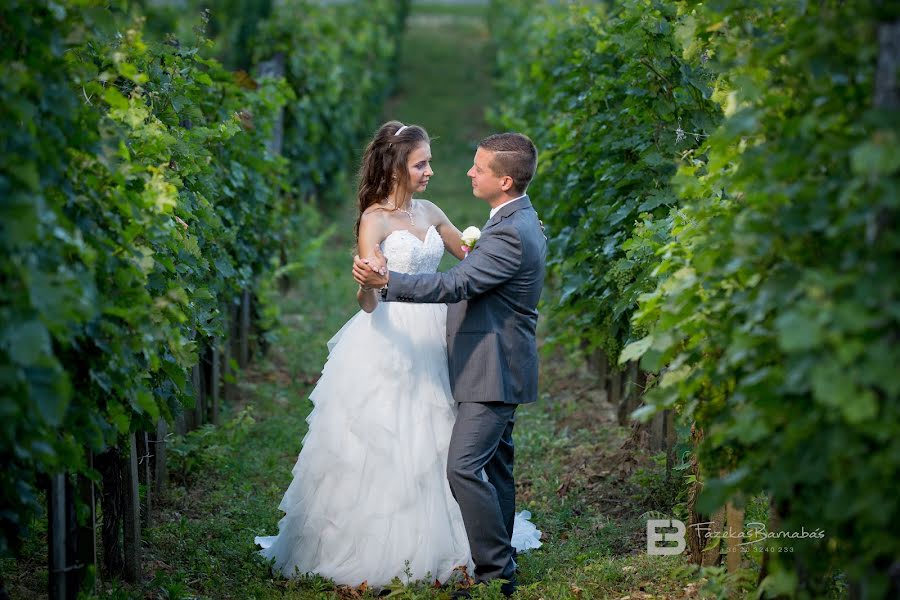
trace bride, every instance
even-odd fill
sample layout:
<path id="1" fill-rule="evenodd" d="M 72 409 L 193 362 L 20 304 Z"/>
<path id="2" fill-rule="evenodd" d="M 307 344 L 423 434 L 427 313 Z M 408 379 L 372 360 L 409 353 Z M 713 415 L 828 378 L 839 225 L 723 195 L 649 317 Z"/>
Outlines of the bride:
<path id="1" fill-rule="evenodd" d="M 255 538 L 262 556 L 274 561 L 274 567 L 287 577 L 315 572 L 342 585 L 384 587 L 395 578 L 436 579 L 444 584 L 458 566 L 473 567 L 462 517 L 446 478 L 447 453 L 456 410 L 449 383 L 446 341 L 446 304 L 380 303 L 375 290 L 360 288 L 356 296 L 361 309 L 328 343 L 329 355 L 320 379 L 310 398 L 315 407 L 307 419 L 310 426 L 292 473 L 294 477 L 278 507 L 285 513 L 276 536 Z M 424 128 L 392 121 L 382 125 L 366 148 L 359 177 L 357 234 L 359 255 L 378 243 L 394 271 L 413 273 L 435 272 L 445 250 L 462 260 L 461 233 L 435 204 L 411 196 L 425 190 L 432 175 L 430 140 Z M 539 547 L 539 533 L 523 514 L 516 515 L 512 544 L 518 550 Z"/>

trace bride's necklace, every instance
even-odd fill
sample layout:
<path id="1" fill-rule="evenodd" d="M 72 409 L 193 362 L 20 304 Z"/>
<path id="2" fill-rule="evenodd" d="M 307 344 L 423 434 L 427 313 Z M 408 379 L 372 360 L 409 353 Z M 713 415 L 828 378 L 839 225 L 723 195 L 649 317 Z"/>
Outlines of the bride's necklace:
<path id="1" fill-rule="evenodd" d="M 415 221 L 412 212 L 406 209 L 397 207 L 393 202 L 386 202 L 384 207 L 404 213 L 407 215 L 410 221 L 410 226 L 415 228 Z"/>

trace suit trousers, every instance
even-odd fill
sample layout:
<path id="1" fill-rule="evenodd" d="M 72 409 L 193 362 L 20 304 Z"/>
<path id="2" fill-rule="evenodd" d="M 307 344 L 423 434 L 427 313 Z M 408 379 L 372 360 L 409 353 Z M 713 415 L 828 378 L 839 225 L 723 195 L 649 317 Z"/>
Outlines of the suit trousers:
<path id="1" fill-rule="evenodd" d="M 513 474 L 514 447 L 512 437 L 516 404 L 468 402 L 457 403 L 458 411 L 451 438 L 448 455 L 447 474 L 451 490 L 460 507 L 475 566 L 475 580 L 480 583 L 499 578 L 514 582 L 515 570 L 514 554 L 511 544 L 515 514 L 515 486 Z M 482 477 L 482 469 L 487 476 L 487 482 Z"/>

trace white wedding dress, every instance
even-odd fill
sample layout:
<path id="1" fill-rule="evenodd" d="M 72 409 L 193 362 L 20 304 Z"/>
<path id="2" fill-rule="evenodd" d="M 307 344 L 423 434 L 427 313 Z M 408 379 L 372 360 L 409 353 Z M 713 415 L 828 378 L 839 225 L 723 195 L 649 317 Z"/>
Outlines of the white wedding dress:
<path id="1" fill-rule="evenodd" d="M 414 581 L 428 577 L 445 582 L 457 566 L 466 565 L 472 574 L 472 563 L 462 518 L 446 478 L 447 453 L 456 409 L 450 390 L 446 350 L 446 304 L 380 303 L 371 314 L 360 311 L 328 342 L 329 354 L 322 376 L 310 397 L 315 407 L 307 418 L 310 427 L 292 472 L 293 479 L 278 507 L 285 513 L 276 536 L 255 538 L 261 552 L 286 577 L 314 572 L 343 585 L 383 587 L 399 576 L 405 582 L 407 562 Z M 433 225 L 422 240 L 407 230 L 393 231 L 380 246 L 393 271 L 413 273 L 435 272 L 444 252 L 443 242 Z M 517 514 L 513 544 L 519 551 L 540 546 L 540 533 L 527 519 L 530 513 Z"/>

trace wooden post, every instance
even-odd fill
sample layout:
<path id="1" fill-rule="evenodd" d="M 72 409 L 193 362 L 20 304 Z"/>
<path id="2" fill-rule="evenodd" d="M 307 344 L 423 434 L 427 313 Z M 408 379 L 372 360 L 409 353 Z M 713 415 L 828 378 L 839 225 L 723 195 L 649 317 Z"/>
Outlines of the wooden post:
<path id="1" fill-rule="evenodd" d="M 757 586 L 761 585 L 762 581 L 770 574 L 772 558 L 777 551 L 774 547 L 776 545 L 781 546 L 778 542 L 779 538 L 772 538 L 771 542 L 775 542 L 770 545 L 770 541 L 767 539 L 760 564 L 760 568 L 757 580 Z M 781 531 L 781 517 L 775 501 L 770 498 L 768 521 L 766 529 L 769 532 L 776 532 Z"/>
<path id="2" fill-rule="evenodd" d="M 625 372 L 622 375 L 623 381 L 620 401 L 618 408 L 618 414 L 621 425 L 626 425 L 631 422 L 631 413 L 640 406 L 643 391 L 643 387 L 640 384 L 641 379 L 639 366 L 637 361 L 630 361 L 627 365 Z"/>
<path id="3" fill-rule="evenodd" d="M 741 544 L 744 538 L 740 535 L 743 530 L 744 524 L 744 509 L 737 508 L 732 502 L 728 502 L 726 506 L 726 519 L 729 535 L 726 539 L 726 564 L 728 573 L 735 573 L 740 569 L 742 557 L 741 548 Z"/>
<path id="4" fill-rule="evenodd" d="M 614 367 L 610 369 L 607 380 L 607 397 L 610 403 L 618 408 L 618 414 L 617 416 L 619 424 L 624 426 L 628 423 L 628 419 L 627 415 L 623 415 L 621 411 L 622 389 L 622 373 Z"/>
<path id="5" fill-rule="evenodd" d="M 221 383 L 221 368 L 220 343 L 219 338 L 215 337 L 212 340 L 212 349 L 210 390 L 212 409 L 212 422 L 215 426 L 219 424 L 219 407 Z"/>
<path id="6" fill-rule="evenodd" d="M 665 412 L 659 412 L 654 415 L 649 424 L 649 449 L 653 452 L 659 452 L 665 447 Z"/>
<path id="7" fill-rule="evenodd" d="M 223 357 L 222 355 L 224 387 L 224 399 L 226 403 L 232 404 L 235 396 L 234 391 L 235 386 L 234 381 L 235 375 L 231 365 L 232 355 L 233 336 L 229 334 L 224 341 L 223 346 Z M 229 325 L 231 321 L 229 318 Z"/>
<path id="8" fill-rule="evenodd" d="M 126 459 L 124 463 L 122 501 L 123 499 L 124 559 L 124 576 L 127 581 L 138 582 L 141 578 L 141 546 L 140 509 L 138 483 L 138 467 L 135 434 L 131 433 L 127 438 Z"/>
<path id="9" fill-rule="evenodd" d="M 89 508 L 85 524 L 78 523 L 74 502 L 68 501 L 71 512 L 69 517 L 73 543 L 67 560 L 70 566 L 67 588 L 69 597 L 74 600 L 82 589 L 88 576 L 88 567 L 97 564 L 97 551 L 96 534 L 97 530 L 96 509 L 96 499 L 94 482 L 80 474 L 76 480 L 76 486 L 73 486 L 70 497 L 74 498 L 77 493 L 81 501 Z M 88 452 L 88 465 L 93 469 L 93 453 Z M 93 587 L 83 591 L 94 592 Z"/>
<path id="10" fill-rule="evenodd" d="M 77 476 L 73 486 L 73 480 L 64 473 L 51 475 L 47 494 L 48 510 L 48 597 L 52 600 L 76 600 L 87 575 L 88 566 L 96 563 L 95 518 L 95 508 L 92 482 L 84 476 Z M 76 494 L 81 494 L 82 500 L 88 503 L 90 511 L 85 525 L 79 525 L 76 502 Z M 89 466 L 93 465 L 89 454 Z"/>
<path id="11" fill-rule="evenodd" d="M 726 509 L 723 507 L 712 514 L 704 542 L 704 548 L 714 534 L 720 534 L 724 528 L 726 519 Z M 721 561 L 721 551 L 722 549 L 721 538 L 719 538 L 719 543 L 713 548 L 702 551 L 701 566 L 718 566 Z"/>
<path id="12" fill-rule="evenodd" d="M 123 503 L 121 499 L 123 493 L 122 477 L 123 473 L 121 452 L 115 447 L 107 450 L 95 457 L 95 464 L 102 477 L 101 495 L 100 500 L 102 515 L 101 535 L 103 554 L 103 565 L 105 574 L 112 578 L 119 577 L 124 569 L 120 536 L 121 513 Z"/>
<path id="13" fill-rule="evenodd" d="M 609 372 L 609 361 L 605 351 L 601 349 L 597 349 L 592 354 L 592 367 L 595 371 L 597 381 L 602 382 L 606 382 Z M 607 402 L 609 399 L 607 396 Z"/>
<path id="14" fill-rule="evenodd" d="M 187 425 L 187 421 L 185 417 L 185 412 L 180 412 L 175 415 L 175 433 L 180 436 L 184 436 L 187 432 L 188 428 Z"/>
<path id="15" fill-rule="evenodd" d="M 639 368 L 638 361 L 628 361 L 627 368 L 627 373 L 626 388 L 625 392 L 628 398 L 633 399 L 637 399 L 637 402 L 632 402 L 636 408 L 639 403 L 639 400 L 642 394 L 642 390 L 638 388 L 638 380 Z"/>
<path id="16" fill-rule="evenodd" d="M 673 453 L 676 440 L 676 435 L 674 419 L 674 410 L 667 409 L 656 414 L 651 421 L 650 426 L 650 449 L 655 452 L 663 451 L 666 453 L 667 473 L 667 478 L 673 465 L 674 457 Z"/>
<path id="17" fill-rule="evenodd" d="M 245 288 L 242 293 L 241 301 L 240 324 L 240 343 L 239 366 L 244 369 L 249 364 L 249 346 L 251 302 L 251 296 L 249 288 Z"/>
<path id="18" fill-rule="evenodd" d="M 154 469 L 155 491 L 157 496 L 161 495 L 166 486 L 167 474 L 167 456 L 166 451 L 167 447 L 168 425 L 164 418 L 159 418 L 157 426 L 154 454 L 155 458 L 154 463 Z"/>
<path id="19" fill-rule="evenodd" d="M 199 362 L 197 366 L 199 374 L 199 395 L 197 401 L 197 414 L 198 426 L 202 426 L 208 422 L 207 402 L 208 388 L 207 381 L 205 375 L 206 367 L 205 363 L 206 355 L 208 350 L 204 343 L 203 350 L 199 355 Z"/>
<path id="20" fill-rule="evenodd" d="M 688 487 L 687 508 L 688 512 L 687 541 L 690 563 L 697 565 L 702 565 L 703 554 L 702 552 L 707 542 L 706 531 L 708 517 L 696 510 L 697 501 L 702 490 L 702 478 L 697 454 L 697 450 L 703 438 L 703 431 L 694 424 L 691 428 L 691 437 L 693 449 L 690 460 L 690 471 L 694 478 L 694 482 Z"/>
<path id="21" fill-rule="evenodd" d="M 240 367 L 241 335 L 240 321 L 241 305 L 241 297 L 239 296 L 232 301 L 228 307 L 230 339 L 231 343 L 230 354 Z"/>
<path id="22" fill-rule="evenodd" d="M 141 514 L 142 518 L 142 527 L 146 529 L 150 526 L 150 518 L 152 510 L 152 501 L 155 479 L 151 464 L 154 452 L 149 433 L 143 432 L 138 434 L 138 445 L 140 450 L 139 469 L 140 478 L 145 487 L 145 495 L 143 509 Z"/>
<path id="23" fill-rule="evenodd" d="M 237 363 L 240 349 L 239 338 L 239 303 L 232 302 L 227 305 L 227 329 L 228 333 L 225 341 L 223 361 L 224 373 L 226 381 L 225 394 L 225 401 L 231 403 L 235 401 L 237 394 L 237 373 L 234 367 Z"/>
<path id="24" fill-rule="evenodd" d="M 66 571 L 66 477 L 64 473 L 59 473 L 50 476 L 50 483 L 47 500 L 48 504 L 48 560 L 49 596 L 50 600 L 67 600 Z"/>
<path id="25" fill-rule="evenodd" d="M 667 482 L 671 477 L 672 471 L 674 466 L 675 456 L 675 445 L 677 441 L 677 432 L 675 426 L 675 411 L 671 409 L 664 410 L 665 426 L 665 435 L 664 439 L 665 443 L 664 449 L 666 453 L 666 474 Z"/>
<path id="26" fill-rule="evenodd" d="M 199 363 L 193 366 L 191 372 L 191 376 L 194 399 L 194 404 L 190 411 L 191 415 L 191 420 L 194 425 L 189 428 L 192 430 L 197 428 L 202 425 L 202 387 L 200 369 Z"/>

